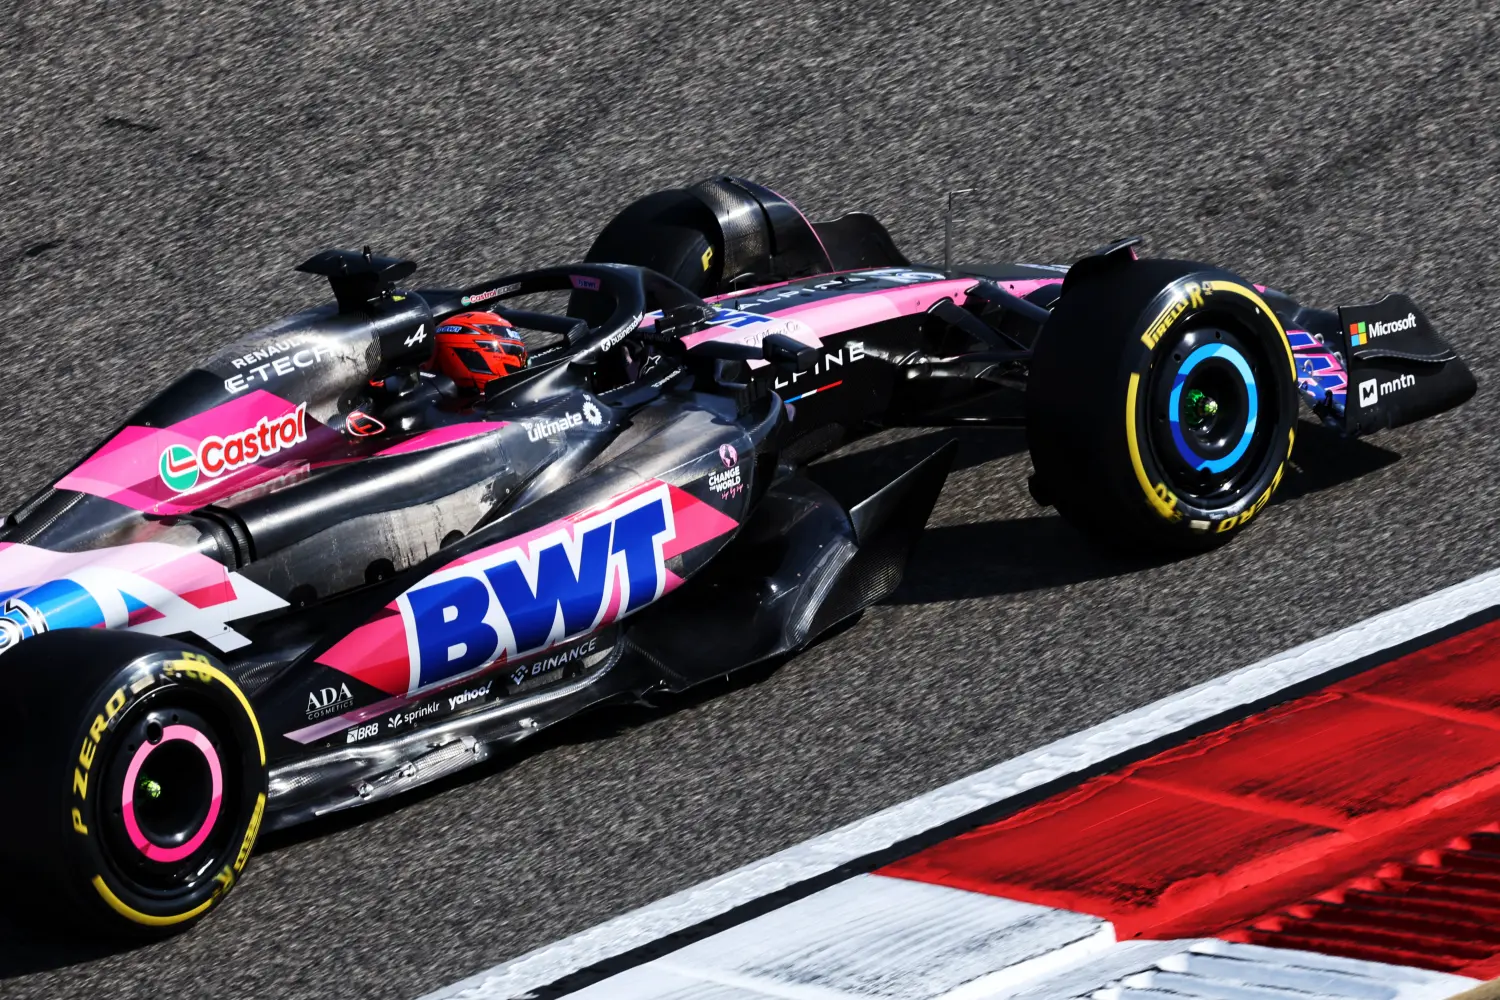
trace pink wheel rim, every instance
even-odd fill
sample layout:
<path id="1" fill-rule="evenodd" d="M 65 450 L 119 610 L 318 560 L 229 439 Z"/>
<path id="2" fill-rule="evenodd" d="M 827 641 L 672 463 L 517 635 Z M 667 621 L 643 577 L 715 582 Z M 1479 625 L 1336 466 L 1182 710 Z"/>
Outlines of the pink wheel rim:
<path id="1" fill-rule="evenodd" d="M 161 739 L 157 744 L 143 743 L 137 750 L 127 770 L 123 792 L 122 809 L 125 829 L 132 842 L 149 860 L 166 863 L 178 861 L 189 856 L 203 844 L 212 830 L 220 811 L 223 786 L 222 771 L 217 752 L 205 735 L 196 729 L 185 725 L 172 725 L 165 728 Z M 198 749 L 208 763 L 212 782 L 211 799 L 207 815 L 194 835 L 181 845 L 174 847 L 163 847 L 150 841 L 139 827 L 134 808 L 134 793 L 139 772 L 148 756 L 159 747 L 173 741 L 185 741 Z"/>

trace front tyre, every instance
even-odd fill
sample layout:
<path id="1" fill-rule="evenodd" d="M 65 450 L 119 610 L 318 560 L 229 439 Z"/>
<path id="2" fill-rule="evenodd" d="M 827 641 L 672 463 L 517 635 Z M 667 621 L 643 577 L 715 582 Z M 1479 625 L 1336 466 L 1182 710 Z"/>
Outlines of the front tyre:
<path id="1" fill-rule="evenodd" d="M 1037 340 L 1027 387 L 1027 434 L 1036 474 L 1036 491 L 1083 531 L 1115 547 L 1144 551 L 1192 551 L 1213 547 L 1245 528 L 1267 503 L 1280 482 L 1293 445 L 1298 406 L 1291 348 L 1279 321 L 1251 285 L 1223 270 L 1186 261 L 1124 260 L 1070 282 Z"/>
<path id="2" fill-rule="evenodd" d="M 0 666 L 17 697 L 23 723 L 0 737 L 0 766 L 13 790 L 5 855 L 34 881 L 37 901 L 66 923 L 114 935 L 159 936 L 187 928 L 222 903 L 244 870 L 261 825 L 266 801 L 265 744 L 252 708 L 236 684 L 207 655 L 150 636 L 66 629 L 29 638 L 5 654 Z"/>

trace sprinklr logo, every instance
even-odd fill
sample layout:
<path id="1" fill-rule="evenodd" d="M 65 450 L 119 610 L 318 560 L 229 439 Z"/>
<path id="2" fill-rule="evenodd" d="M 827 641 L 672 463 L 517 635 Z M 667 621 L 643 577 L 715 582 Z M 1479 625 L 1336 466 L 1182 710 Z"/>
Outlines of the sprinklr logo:
<path id="1" fill-rule="evenodd" d="M 1415 329 L 1417 321 L 1414 313 L 1410 312 L 1402 319 L 1392 321 L 1358 322 L 1349 324 L 1349 341 L 1351 347 L 1357 347 L 1367 343 L 1370 339 L 1393 333 Z"/>

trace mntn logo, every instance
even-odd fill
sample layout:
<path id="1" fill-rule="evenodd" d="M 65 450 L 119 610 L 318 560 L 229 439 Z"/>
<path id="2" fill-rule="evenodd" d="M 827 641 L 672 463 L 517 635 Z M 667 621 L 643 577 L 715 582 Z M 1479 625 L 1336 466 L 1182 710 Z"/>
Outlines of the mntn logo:
<path id="1" fill-rule="evenodd" d="M 617 599 L 616 620 L 662 597 L 667 579 L 662 547 L 676 536 L 669 490 L 663 483 L 608 510 L 573 523 L 563 520 L 524 547 L 508 544 L 472 562 L 441 571 L 397 599 L 406 629 L 411 666 L 410 692 L 480 669 L 500 659 L 539 651 L 598 628 Z"/>

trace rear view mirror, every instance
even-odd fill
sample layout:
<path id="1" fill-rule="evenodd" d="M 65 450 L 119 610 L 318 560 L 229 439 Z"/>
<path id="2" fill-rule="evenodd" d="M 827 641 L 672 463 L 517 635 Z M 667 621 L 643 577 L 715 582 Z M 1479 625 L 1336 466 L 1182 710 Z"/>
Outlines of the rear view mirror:
<path id="1" fill-rule="evenodd" d="M 818 348 L 807 345 L 784 334 L 769 334 L 761 341 L 762 355 L 765 360 L 779 367 L 795 371 L 813 368 L 817 362 Z"/>

